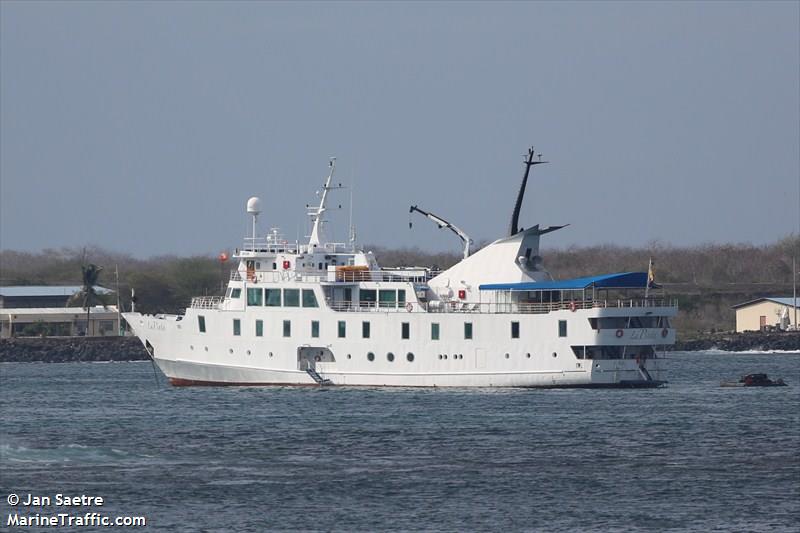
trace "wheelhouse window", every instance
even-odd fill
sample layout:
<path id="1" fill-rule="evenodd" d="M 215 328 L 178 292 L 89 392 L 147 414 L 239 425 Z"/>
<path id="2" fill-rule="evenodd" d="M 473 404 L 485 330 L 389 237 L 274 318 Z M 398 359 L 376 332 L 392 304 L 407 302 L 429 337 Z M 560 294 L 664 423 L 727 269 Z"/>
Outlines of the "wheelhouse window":
<path id="1" fill-rule="evenodd" d="M 284 289 L 284 295 L 283 293 L 285 307 L 300 307 L 300 289 Z"/>
<path id="2" fill-rule="evenodd" d="M 559 320 L 558 327 L 558 331 L 559 337 L 567 337 L 567 321 L 565 320 Z"/>
<path id="3" fill-rule="evenodd" d="M 338 337 L 341 338 L 345 338 L 346 336 L 346 321 L 338 321 Z"/>
<path id="4" fill-rule="evenodd" d="M 247 306 L 263 306 L 263 289 L 259 288 L 247 288 Z"/>
<path id="5" fill-rule="evenodd" d="M 518 339 L 520 335 L 520 327 L 519 322 L 515 321 L 511 322 L 511 338 L 516 339 Z"/>
<path id="6" fill-rule="evenodd" d="M 241 297 L 241 288 L 233 288 L 231 291 L 231 298 L 233 298 L 237 299 Z"/>
<path id="7" fill-rule="evenodd" d="M 362 338 L 370 338 L 370 322 L 366 321 L 362 322 Z"/>
<path id="8" fill-rule="evenodd" d="M 241 324 L 240 319 L 233 319 L 233 336 L 237 336 L 241 335 Z"/>
<path id="9" fill-rule="evenodd" d="M 312 321 L 311 324 L 311 334 L 312 338 L 318 338 L 320 335 L 320 330 L 319 321 Z"/>
<path id="10" fill-rule="evenodd" d="M 464 339 L 469 340 L 473 339 L 473 324 L 470 322 L 465 322 L 464 325 Z"/>
<path id="11" fill-rule="evenodd" d="M 410 337 L 410 326 L 408 322 L 405 322 L 401 323 L 401 338 L 404 339 L 409 339 Z"/>
<path id="12" fill-rule="evenodd" d="M 401 307 L 405 305 L 406 301 L 406 291 L 403 289 L 399 289 L 397 292 L 397 298 L 398 306 Z"/>
<path id="13" fill-rule="evenodd" d="M 397 306 L 396 297 L 396 290 L 379 290 L 379 306 L 385 308 L 393 308 Z"/>
<path id="14" fill-rule="evenodd" d="M 263 320 L 256 320 L 255 325 L 255 333 L 257 337 L 262 337 L 263 335 Z"/>
<path id="15" fill-rule="evenodd" d="M 439 323 L 431 323 L 431 340 L 439 340 L 440 338 L 440 327 Z"/>
<path id="16" fill-rule="evenodd" d="M 198 325 L 199 331 L 200 333 L 204 333 L 206 332 L 206 328 L 205 317 L 203 316 L 198 316 Z"/>
<path id="17" fill-rule="evenodd" d="M 291 337 L 291 321 L 289 320 L 284 320 L 283 323 L 283 337 Z"/>
<path id="18" fill-rule="evenodd" d="M 310 308 L 318 308 L 318 303 L 314 291 L 311 289 L 302 289 L 302 306 Z"/>
<path id="19" fill-rule="evenodd" d="M 281 289 L 265 289 L 265 305 L 272 307 L 281 307 Z"/>

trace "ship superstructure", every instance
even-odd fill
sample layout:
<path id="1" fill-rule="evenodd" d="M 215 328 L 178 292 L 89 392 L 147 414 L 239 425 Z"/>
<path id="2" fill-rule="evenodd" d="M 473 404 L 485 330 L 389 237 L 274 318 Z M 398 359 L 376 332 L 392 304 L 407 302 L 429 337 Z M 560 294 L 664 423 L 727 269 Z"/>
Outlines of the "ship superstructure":
<path id="1" fill-rule="evenodd" d="M 291 385 L 541 387 L 609 386 L 656 387 L 665 381 L 661 348 L 676 341 L 671 319 L 678 313 L 675 301 L 650 296 L 648 273 L 631 272 L 555 281 L 543 267 L 539 251 L 540 237 L 564 226 L 517 228 L 519 206 L 534 156 L 531 149 L 508 235 L 471 254 L 467 245 L 464 259 L 442 273 L 425 268 L 381 268 L 372 253 L 361 250 L 353 243 L 330 243 L 324 239 L 325 216 L 335 168 L 333 159 L 317 205 L 309 212 L 313 226 L 307 243 L 289 243 L 273 228 L 264 238 L 257 235 L 256 221 L 261 209 L 258 198 L 248 200 L 247 210 L 253 218 L 253 233 L 233 255 L 239 267 L 232 271 L 224 297 L 195 297 L 183 315 L 145 315 L 127 312 L 124 317 L 159 367 L 174 385 Z"/>

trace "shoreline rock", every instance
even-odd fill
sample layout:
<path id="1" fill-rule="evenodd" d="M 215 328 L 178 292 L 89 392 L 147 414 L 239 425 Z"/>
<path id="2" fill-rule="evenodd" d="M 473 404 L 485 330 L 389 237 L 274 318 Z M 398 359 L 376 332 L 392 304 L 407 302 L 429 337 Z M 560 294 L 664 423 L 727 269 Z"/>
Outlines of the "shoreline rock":
<path id="1" fill-rule="evenodd" d="M 150 360 L 148 355 L 138 338 L 134 337 L 46 337 L 42 338 L 18 338 L 0 339 L 0 362 L 74 362 L 143 361 Z"/>
<path id="2" fill-rule="evenodd" d="M 715 349 L 734 352 L 755 351 L 800 351 L 800 332 L 751 332 L 737 333 L 727 332 L 725 333 L 714 333 L 704 334 L 699 337 L 682 340 L 678 339 L 675 345 L 669 348 L 670 351 L 699 351 Z"/>

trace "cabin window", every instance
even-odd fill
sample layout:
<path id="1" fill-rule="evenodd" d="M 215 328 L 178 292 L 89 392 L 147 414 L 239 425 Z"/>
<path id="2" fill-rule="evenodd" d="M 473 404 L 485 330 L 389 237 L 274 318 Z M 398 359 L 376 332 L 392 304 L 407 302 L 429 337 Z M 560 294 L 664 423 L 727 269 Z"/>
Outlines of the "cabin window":
<path id="1" fill-rule="evenodd" d="M 283 337 L 290 337 L 291 335 L 291 321 L 289 320 L 284 320 L 283 323 Z"/>
<path id="2" fill-rule="evenodd" d="M 281 289 L 265 289 L 265 305 L 272 307 L 281 307 Z"/>
<path id="3" fill-rule="evenodd" d="M 300 293 L 299 289 L 284 289 L 284 306 L 289 307 L 300 307 Z"/>
<path id="4" fill-rule="evenodd" d="M 199 331 L 200 333 L 204 333 L 206 332 L 206 328 L 205 317 L 203 316 L 198 316 L 198 323 Z"/>
<path id="5" fill-rule="evenodd" d="M 440 338 L 440 327 L 439 323 L 431 323 L 431 340 L 439 340 Z"/>
<path id="6" fill-rule="evenodd" d="M 401 323 L 401 338 L 404 339 L 409 339 L 410 337 L 410 326 L 408 322 L 405 322 Z"/>
<path id="7" fill-rule="evenodd" d="M 399 289 L 397 292 L 397 298 L 398 306 L 404 306 L 406 302 L 406 291 L 403 289 Z"/>
<path id="8" fill-rule="evenodd" d="M 387 355 L 387 359 L 389 362 L 393 362 L 395 357 L 393 353 L 391 352 L 390 351 Z"/>
<path id="9" fill-rule="evenodd" d="M 370 322 L 366 321 L 362 322 L 362 338 L 370 338 Z"/>
<path id="10" fill-rule="evenodd" d="M 319 325 L 319 321 L 312 321 L 311 324 L 311 337 L 314 338 L 318 338 L 320 335 L 319 331 L 320 329 Z"/>
<path id="11" fill-rule="evenodd" d="M 346 336 L 346 321 L 338 321 L 338 337 L 341 338 L 345 338 Z"/>
<path id="12" fill-rule="evenodd" d="M 302 307 L 317 308 L 318 304 L 314 291 L 311 289 L 302 289 Z"/>
<path id="13" fill-rule="evenodd" d="M 414 354 L 410 352 L 408 353 L 407 354 L 407 361 L 409 362 L 413 362 L 414 360 Z"/>
<path id="14" fill-rule="evenodd" d="M 322 262 L 318 263 L 318 270 L 322 270 L 323 266 L 322 268 L 322 263 L 320 263 Z"/>
<path id="15" fill-rule="evenodd" d="M 373 289 L 360 289 L 359 294 L 361 305 L 369 307 L 373 306 L 376 301 L 377 297 L 377 291 Z"/>
<path id="16" fill-rule="evenodd" d="M 240 319 L 233 319 L 233 336 L 237 336 L 241 335 L 241 324 Z"/>
<path id="17" fill-rule="evenodd" d="M 257 337 L 262 337 L 263 335 L 263 320 L 256 320 L 255 325 L 255 333 Z"/>
<path id="18" fill-rule="evenodd" d="M 350 288 L 345 288 L 344 291 L 344 301 L 348 302 L 348 303 L 352 301 L 352 289 Z"/>
<path id="19" fill-rule="evenodd" d="M 263 306 L 263 289 L 259 288 L 247 288 L 247 306 Z"/>
<path id="20" fill-rule="evenodd" d="M 370 362 L 374 361 L 375 356 L 374 353 L 370 352 L 367 354 L 367 358 Z"/>
<path id="21" fill-rule="evenodd" d="M 519 322 L 513 321 L 515 322 L 511 322 L 511 338 L 516 339 L 518 339 L 520 335 L 520 329 Z"/>
<path id="22" fill-rule="evenodd" d="M 385 308 L 396 307 L 396 290 L 379 290 L 379 306 Z"/>
<path id="23" fill-rule="evenodd" d="M 559 320 L 558 327 L 558 333 L 559 337 L 567 337 L 567 321 L 565 320 Z"/>
<path id="24" fill-rule="evenodd" d="M 473 339 L 473 324 L 470 322 L 465 322 L 464 325 L 464 339 L 469 340 Z"/>
<path id="25" fill-rule="evenodd" d="M 231 291 L 231 298 L 236 298 L 236 299 L 240 298 L 241 294 L 241 288 L 233 288 Z"/>

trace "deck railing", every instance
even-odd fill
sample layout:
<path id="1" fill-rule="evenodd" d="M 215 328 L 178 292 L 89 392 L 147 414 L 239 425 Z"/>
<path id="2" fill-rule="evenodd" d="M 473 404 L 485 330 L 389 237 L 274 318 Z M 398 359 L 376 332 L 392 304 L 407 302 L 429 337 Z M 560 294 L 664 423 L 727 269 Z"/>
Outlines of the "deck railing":
<path id="1" fill-rule="evenodd" d="M 575 302 L 532 303 L 524 302 L 498 303 L 453 301 L 449 302 L 434 301 L 421 303 L 401 303 L 395 304 L 383 302 L 327 302 L 328 306 L 335 311 L 344 312 L 393 312 L 410 313 L 414 312 L 435 313 L 440 313 L 515 314 L 543 314 L 555 311 L 603 308 L 653 308 L 678 307 L 677 299 L 628 299 L 626 300 L 591 300 Z"/>
<path id="2" fill-rule="evenodd" d="M 223 301 L 225 297 L 219 296 L 203 296 L 199 297 L 193 297 L 191 303 L 191 308 L 200 309 L 218 309 L 220 305 Z"/>

